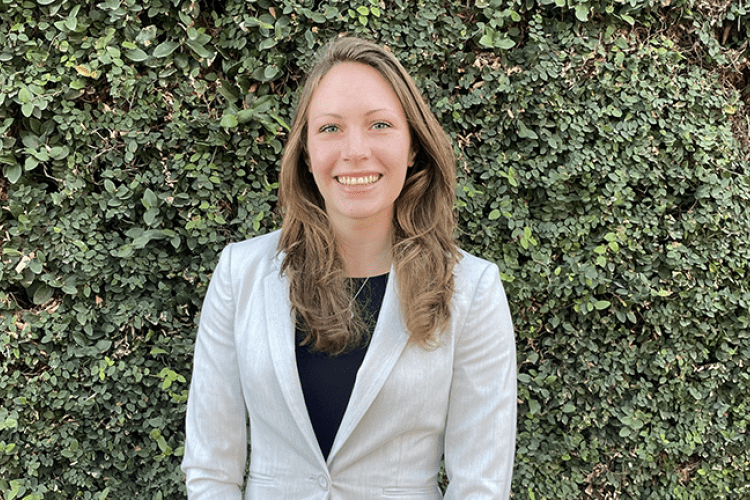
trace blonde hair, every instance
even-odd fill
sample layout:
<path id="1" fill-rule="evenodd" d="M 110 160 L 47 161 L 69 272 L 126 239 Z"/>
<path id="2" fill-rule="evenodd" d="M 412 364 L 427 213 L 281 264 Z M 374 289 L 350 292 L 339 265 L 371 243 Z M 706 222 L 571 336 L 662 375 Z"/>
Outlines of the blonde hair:
<path id="1" fill-rule="evenodd" d="M 374 43 L 357 38 L 343 37 L 332 41 L 326 48 L 308 76 L 300 96 L 281 164 L 279 195 L 279 204 L 283 212 L 282 230 L 278 250 L 285 252 L 282 269 L 289 279 L 292 308 L 305 335 L 301 344 L 309 344 L 313 349 L 336 355 L 362 343 L 368 335 L 359 311 L 351 312 L 353 290 L 348 287 L 343 261 L 337 250 L 334 232 L 326 213 L 324 201 L 306 164 L 307 120 L 312 97 L 320 82 L 330 69 L 342 62 L 355 62 L 373 67 L 390 83 L 402 106 L 410 128 L 413 149 L 416 154 L 414 165 L 408 169 L 404 187 L 394 205 L 393 238 L 391 253 L 399 295 L 400 307 L 411 340 L 426 348 L 434 345 L 450 320 L 450 304 L 454 290 L 453 269 L 460 255 L 453 237 L 454 222 L 455 156 L 449 139 L 423 99 L 412 79 L 392 54 Z"/>

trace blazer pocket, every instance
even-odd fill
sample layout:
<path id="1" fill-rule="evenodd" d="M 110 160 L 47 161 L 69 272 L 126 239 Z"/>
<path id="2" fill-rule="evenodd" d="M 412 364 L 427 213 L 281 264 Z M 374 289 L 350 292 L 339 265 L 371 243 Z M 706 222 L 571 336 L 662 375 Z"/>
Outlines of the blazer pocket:
<path id="1" fill-rule="evenodd" d="M 383 497 L 388 498 L 394 498 L 416 500 L 432 500 L 441 498 L 438 492 L 437 486 L 433 487 L 389 487 L 383 488 Z"/>

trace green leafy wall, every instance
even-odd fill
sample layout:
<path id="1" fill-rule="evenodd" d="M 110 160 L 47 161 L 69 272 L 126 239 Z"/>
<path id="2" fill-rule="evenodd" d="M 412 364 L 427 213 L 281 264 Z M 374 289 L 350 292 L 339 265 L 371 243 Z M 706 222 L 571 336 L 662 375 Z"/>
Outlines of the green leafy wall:
<path id="1" fill-rule="evenodd" d="M 184 436 L 183 423 L 197 315 L 213 267 L 224 244 L 279 228 L 276 204 L 277 169 L 299 82 L 315 51 L 335 33 L 348 32 L 385 42 L 411 72 L 454 142 L 457 155 L 459 237 L 463 248 L 499 263 L 512 307 L 518 342 L 519 417 L 514 499 L 736 499 L 750 496 L 750 457 L 747 444 L 750 342 L 748 261 L 750 257 L 747 86 L 750 76 L 747 54 L 750 15 L 741 2 L 690 0 L 389 0 L 385 1 L 267 0 L 0 0 L 0 238 L 2 265 L 0 272 L 0 497 L 4 499 L 180 498 L 185 495 L 180 463 Z"/>

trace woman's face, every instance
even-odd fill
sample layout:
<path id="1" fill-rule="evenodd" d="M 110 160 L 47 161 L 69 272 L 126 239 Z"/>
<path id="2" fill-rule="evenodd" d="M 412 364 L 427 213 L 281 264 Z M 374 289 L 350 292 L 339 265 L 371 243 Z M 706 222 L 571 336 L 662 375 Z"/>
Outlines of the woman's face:
<path id="1" fill-rule="evenodd" d="M 310 102 L 307 125 L 307 147 L 310 171 L 324 200 L 327 214 L 337 228 L 355 221 L 365 221 L 378 224 L 391 224 L 394 204 L 403 187 L 408 167 L 413 160 L 408 123 L 402 107 L 390 84 L 372 67 L 358 63 L 349 62 L 336 65 L 323 77 Z"/>

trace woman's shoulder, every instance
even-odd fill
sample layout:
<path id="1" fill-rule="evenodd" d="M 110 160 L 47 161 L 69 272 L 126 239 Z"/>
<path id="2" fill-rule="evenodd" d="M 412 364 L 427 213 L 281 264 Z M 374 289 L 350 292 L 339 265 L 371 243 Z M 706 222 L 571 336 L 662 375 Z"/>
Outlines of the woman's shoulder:
<path id="1" fill-rule="evenodd" d="M 461 250 L 461 258 L 454 268 L 454 299 L 460 301 L 462 300 L 470 303 L 479 296 L 500 292 L 504 293 L 504 289 L 502 283 L 498 266 L 493 262 Z"/>
<path id="2" fill-rule="evenodd" d="M 227 245 L 222 253 L 222 260 L 226 260 L 233 272 L 249 266 L 256 267 L 278 267 L 280 258 L 277 247 L 280 235 L 280 229 L 272 232 L 247 239 L 238 242 L 234 242 Z"/>
<path id="3" fill-rule="evenodd" d="M 278 242 L 281 234 L 281 229 L 268 233 L 252 237 L 238 242 L 231 243 L 227 246 L 232 247 L 232 251 L 237 251 L 245 253 L 276 254 Z"/>
<path id="4" fill-rule="evenodd" d="M 476 282 L 483 275 L 489 271 L 492 272 L 498 272 L 496 264 L 490 261 L 467 252 L 462 249 L 459 250 L 461 258 L 456 265 L 454 273 L 455 277 L 458 279 L 466 280 L 470 282 Z"/>

